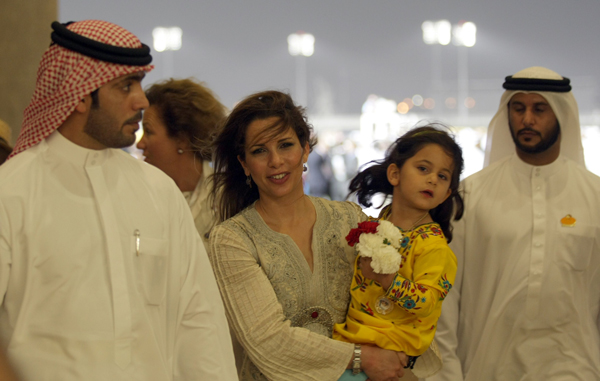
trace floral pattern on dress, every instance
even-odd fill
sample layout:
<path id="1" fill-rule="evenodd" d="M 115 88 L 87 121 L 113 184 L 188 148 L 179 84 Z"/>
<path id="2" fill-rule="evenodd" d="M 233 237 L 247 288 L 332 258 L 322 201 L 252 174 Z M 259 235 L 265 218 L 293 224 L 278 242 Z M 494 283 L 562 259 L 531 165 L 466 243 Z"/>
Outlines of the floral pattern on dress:
<path id="1" fill-rule="evenodd" d="M 401 254 L 405 257 L 405 253 L 410 251 L 416 239 L 419 237 L 424 241 L 430 237 L 436 237 L 443 236 L 443 232 L 438 225 L 428 223 L 428 224 L 423 225 L 416 228 L 413 231 L 405 232 L 401 230 L 404 235 L 404 239 L 401 243 Z"/>
<path id="2" fill-rule="evenodd" d="M 366 304 L 361 303 L 360 306 L 361 306 L 360 310 L 365 313 L 371 316 L 374 316 L 374 312 L 371 307 L 370 307 L 368 302 L 366 302 Z"/>
<path id="3" fill-rule="evenodd" d="M 387 297 L 393 301 L 399 306 L 410 312 L 413 310 L 418 310 L 422 308 L 420 305 L 426 301 L 426 298 L 420 296 L 416 291 L 424 292 L 428 289 L 423 286 L 419 285 L 415 287 L 416 284 L 404 278 L 397 276 L 396 279 L 388 291 Z"/>
<path id="4" fill-rule="evenodd" d="M 356 275 L 355 273 L 355 278 L 356 286 L 352 288 L 352 291 L 359 290 L 363 292 L 366 290 L 367 286 L 371 285 L 375 282 L 373 281 L 363 277 L 357 273 Z"/>
<path id="5" fill-rule="evenodd" d="M 438 284 L 443 290 L 440 296 L 439 300 L 444 300 L 452 287 L 452 284 L 448 281 L 447 276 L 447 274 L 444 274 L 440 279 Z"/>

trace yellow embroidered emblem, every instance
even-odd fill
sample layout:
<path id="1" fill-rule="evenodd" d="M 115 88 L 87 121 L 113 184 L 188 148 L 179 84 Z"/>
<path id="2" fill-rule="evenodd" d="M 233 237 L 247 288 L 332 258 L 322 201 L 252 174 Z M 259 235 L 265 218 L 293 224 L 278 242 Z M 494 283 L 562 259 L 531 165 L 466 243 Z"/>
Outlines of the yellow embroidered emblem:
<path id="1" fill-rule="evenodd" d="M 576 223 L 576 219 L 569 214 L 568 214 L 560 220 L 561 223 L 563 227 L 574 227 Z"/>

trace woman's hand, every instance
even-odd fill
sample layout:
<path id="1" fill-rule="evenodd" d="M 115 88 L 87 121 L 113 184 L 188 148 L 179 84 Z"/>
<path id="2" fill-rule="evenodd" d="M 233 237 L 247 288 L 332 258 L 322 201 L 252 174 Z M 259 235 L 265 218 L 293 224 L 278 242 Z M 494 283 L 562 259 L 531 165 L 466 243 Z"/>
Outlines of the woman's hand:
<path id="1" fill-rule="evenodd" d="M 361 356 L 362 368 L 371 381 L 398 381 L 398 379 L 404 375 L 404 366 L 406 366 L 407 356 L 402 352 L 397 352 L 389 350 L 385 350 L 375 346 L 366 345 L 362 345 L 362 352 Z"/>
<path id="2" fill-rule="evenodd" d="M 396 352 L 401 363 L 403 368 L 407 367 L 409 356 L 407 355 L 403 352 Z"/>
<path id="3" fill-rule="evenodd" d="M 359 265 L 362 273 L 365 277 L 373 280 L 380 284 L 385 291 L 387 291 L 391 285 L 396 275 L 395 273 L 391 274 L 379 274 L 374 272 L 371 266 L 372 259 L 368 257 L 359 257 Z"/>

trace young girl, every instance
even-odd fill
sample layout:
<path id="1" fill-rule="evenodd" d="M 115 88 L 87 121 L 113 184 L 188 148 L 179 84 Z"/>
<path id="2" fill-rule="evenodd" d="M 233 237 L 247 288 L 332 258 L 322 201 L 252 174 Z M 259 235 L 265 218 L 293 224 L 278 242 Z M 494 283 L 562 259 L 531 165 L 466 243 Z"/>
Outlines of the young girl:
<path id="1" fill-rule="evenodd" d="M 399 229 L 403 237 L 390 244 L 401 254 L 400 266 L 387 274 L 374 272 L 380 268 L 372 259 L 360 254 L 362 249 L 366 254 L 368 244 L 366 239 L 361 239 L 354 269 L 354 276 L 351 287 L 351 302 L 345 323 L 335 325 L 333 338 L 357 344 L 352 370 L 347 370 L 339 380 L 366 380 L 364 373 L 360 373 L 360 344 L 367 344 L 408 354 L 411 369 L 417 357 L 424 353 L 432 343 L 441 309 L 442 302 L 452 287 L 457 269 L 456 258 L 447 244 L 452 238 L 451 218 L 454 214 L 456 221 L 462 217 L 463 201 L 458 192 L 459 178 L 463 167 L 462 150 L 446 132 L 429 125 L 413 129 L 401 137 L 388 149 L 386 158 L 363 170 L 351 181 L 350 192 L 356 192 L 360 204 L 370 207 L 373 194 L 382 193 L 392 197 L 392 203 L 383 209 L 378 219 L 371 219 L 375 224 L 363 223 L 347 237 L 349 244 L 354 245 L 359 234 L 371 234 L 364 230 L 374 231 L 380 221 L 389 221 Z M 440 369 L 442 363 L 424 359 L 417 361 L 413 372 L 419 377 L 428 377 Z M 397 232 L 388 230 L 387 239 L 392 241 L 398 237 Z M 382 223 L 379 234 L 385 230 L 386 223 Z"/>

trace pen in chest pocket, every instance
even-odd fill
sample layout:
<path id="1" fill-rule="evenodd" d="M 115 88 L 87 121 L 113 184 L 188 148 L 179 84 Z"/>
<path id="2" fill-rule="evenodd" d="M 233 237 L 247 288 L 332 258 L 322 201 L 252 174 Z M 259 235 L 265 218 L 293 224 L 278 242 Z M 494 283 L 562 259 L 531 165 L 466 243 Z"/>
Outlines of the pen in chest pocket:
<path id="1" fill-rule="evenodd" d="M 134 232 L 135 242 L 136 256 L 139 256 L 140 252 L 140 231 L 137 229 L 135 229 Z"/>

